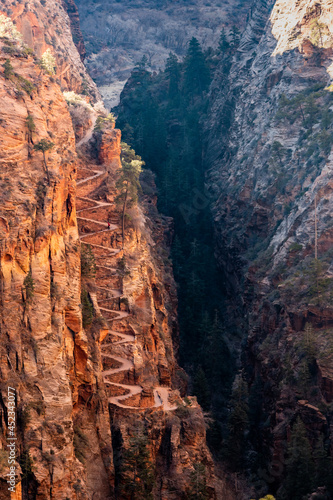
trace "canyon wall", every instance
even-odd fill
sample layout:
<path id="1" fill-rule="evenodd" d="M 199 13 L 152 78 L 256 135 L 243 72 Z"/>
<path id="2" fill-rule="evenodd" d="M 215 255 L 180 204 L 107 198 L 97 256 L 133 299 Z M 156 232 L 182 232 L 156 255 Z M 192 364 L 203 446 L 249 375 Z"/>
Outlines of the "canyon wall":
<path id="1" fill-rule="evenodd" d="M 231 63 L 230 73 L 225 71 L 225 62 L 221 62 L 210 91 L 210 119 L 206 125 L 207 137 L 206 162 L 210 169 L 209 183 L 216 196 L 213 212 L 216 232 L 216 256 L 224 273 L 230 298 L 230 313 L 236 320 L 240 334 L 246 339 L 240 364 L 250 389 L 250 397 L 255 398 L 259 415 L 252 432 L 247 467 L 259 468 L 263 455 L 269 456 L 270 467 L 256 474 L 258 484 L 265 483 L 282 498 L 286 491 L 281 486 L 286 474 L 287 449 L 294 424 L 299 416 L 307 430 L 307 436 L 313 448 L 323 438 L 327 454 L 331 437 L 332 365 L 332 309 L 331 305 L 332 281 L 331 217 L 332 209 L 332 87 L 332 6 L 330 1 L 258 1 L 253 4 L 249 21 Z"/>
<path id="2" fill-rule="evenodd" d="M 7 0 L 1 0 L 0 9 L 13 20 L 21 33 L 25 44 L 33 50 L 39 59 L 49 49 L 56 60 L 57 71 L 56 75 L 60 86 L 64 89 L 74 90 L 78 93 L 84 92 L 91 95 L 94 100 L 99 100 L 99 94 L 93 82 L 86 71 L 74 42 L 71 29 L 73 25 L 75 40 L 80 50 L 80 54 L 83 55 L 82 37 L 78 23 L 78 19 L 75 20 L 75 7 L 72 2 L 65 2 L 66 7 L 72 15 L 69 17 L 61 2 L 38 1 L 34 2 L 30 0 L 25 2 L 19 2 Z"/>
<path id="3" fill-rule="evenodd" d="M 126 218 L 124 239 L 121 230 L 121 206 L 117 203 L 121 162 L 121 135 L 101 106 L 91 106 L 100 98 L 97 89 L 85 71 L 70 34 L 70 20 L 60 4 L 44 0 L 35 4 L 2 2 L 2 12 L 14 22 L 0 41 L 1 61 L 0 81 L 2 110 L 1 129 L 1 301 L 0 498 L 93 499 L 132 498 L 133 490 L 143 488 L 155 498 L 186 498 L 198 484 L 203 485 L 209 498 L 214 498 L 216 486 L 212 460 L 205 441 L 206 427 L 201 409 L 194 398 L 186 398 L 186 375 L 177 365 L 175 351 L 178 341 L 176 292 L 168 252 L 173 223 L 157 213 L 153 179 L 147 178 L 148 190 L 140 206 L 134 205 Z M 12 496 L 8 490 L 8 385 L 16 391 L 16 493 Z M 138 449 L 145 458 L 142 475 L 136 476 L 130 465 Z M 42 56 L 49 50 L 54 59 L 46 66 Z M 66 92 L 76 99 L 75 104 L 69 102 Z"/>

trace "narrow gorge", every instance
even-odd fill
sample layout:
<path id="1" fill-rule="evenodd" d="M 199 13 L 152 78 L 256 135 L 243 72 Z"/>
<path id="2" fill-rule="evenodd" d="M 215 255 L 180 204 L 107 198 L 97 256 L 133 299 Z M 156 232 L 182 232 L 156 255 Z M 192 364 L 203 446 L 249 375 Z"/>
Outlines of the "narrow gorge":
<path id="1" fill-rule="evenodd" d="M 0 342 L 0 500 L 329 500 L 333 498 L 333 336 L 332 165 L 333 123 L 333 3 L 329 0 L 155 0 L 0 0 L 0 179 L 1 187 L 0 218 L 1 315 Z"/>

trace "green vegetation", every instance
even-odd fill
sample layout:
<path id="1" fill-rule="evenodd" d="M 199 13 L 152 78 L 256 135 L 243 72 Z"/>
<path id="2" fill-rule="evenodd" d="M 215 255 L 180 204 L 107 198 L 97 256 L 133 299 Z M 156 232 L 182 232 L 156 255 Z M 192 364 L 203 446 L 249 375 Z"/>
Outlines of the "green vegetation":
<path id="1" fill-rule="evenodd" d="M 4 64 L 3 66 L 4 70 L 4 75 L 5 79 L 10 79 L 11 76 L 15 74 L 14 73 L 13 67 L 9 59 L 7 59 Z"/>
<path id="2" fill-rule="evenodd" d="M 148 437 L 144 434 L 143 430 L 138 429 L 135 433 L 135 436 L 130 439 L 129 448 L 123 452 L 121 464 L 121 477 L 120 488 L 121 498 L 129 498 L 132 500 L 141 500 L 144 498 L 148 500 L 152 500 L 153 498 L 152 492 L 154 485 L 154 468 L 148 449 Z"/>
<path id="3" fill-rule="evenodd" d="M 95 258 L 90 245 L 82 244 L 81 245 L 81 273 L 82 277 L 89 279 L 94 279 L 96 275 L 96 265 Z"/>
<path id="4" fill-rule="evenodd" d="M 115 123 L 115 118 L 113 114 L 114 113 L 109 113 L 107 117 L 99 116 L 96 121 L 95 126 L 95 131 L 101 131 L 111 123 L 111 124 Z"/>
<path id="5" fill-rule="evenodd" d="M 310 38 L 311 42 L 317 47 L 321 47 L 322 48 L 326 46 L 327 46 L 327 42 L 332 43 L 332 39 L 329 28 L 326 24 L 320 22 L 318 18 L 312 20 L 310 25 L 311 29 L 311 33 Z"/>
<path id="6" fill-rule="evenodd" d="M 203 124 L 206 115 L 208 102 L 207 92 L 218 60 L 227 73 L 236 41 L 229 44 L 222 36 L 221 46 L 215 53 L 211 51 L 204 52 L 196 39 L 191 39 L 187 54 L 183 62 L 179 61 L 174 53 L 169 55 L 164 72 L 152 75 L 146 68 L 146 61 L 142 60 L 134 70 L 122 96 L 121 103 L 114 111 L 118 115 L 117 126 L 122 129 L 124 139 L 143 159 L 155 176 L 158 190 L 158 207 L 161 212 L 174 218 L 174 239 L 171 253 L 175 278 L 178 286 L 180 334 L 180 361 L 192 378 L 191 387 L 206 411 L 213 411 L 215 417 L 224 423 L 225 433 L 227 416 L 226 402 L 233 378 L 233 360 L 225 339 L 226 332 L 222 320 L 225 316 L 225 294 L 224 279 L 216 265 L 212 245 L 213 235 L 210 208 L 213 198 L 206 188 L 203 160 Z M 221 433 L 217 432 L 213 424 L 208 433 L 212 437 L 216 451 L 221 448 Z M 227 116 L 221 125 L 227 127 Z M 218 389 L 210 392 L 207 387 L 214 387 Z"/>
<path id="7" fill-rule="evenodd" d="M 10 17 L 0 14 L 0 38 L 6 38 L 4 39 L 14 40 L 18 42 L 22 42 L 22 34 L 18 31 L 16 27 L 11 20 Z"/>
<path id="8" fill-rule="evenodd" d="M 301 500 L 304 496 L 306 494 L 312 491 L 315 470 L 310 442 L 307 436 L 306 429 L 299 417 L 293 427 L 287 452 L 287 457 L 286 469 L 287 475 L 285 483 L 285 487 L 288 494 L 288 498 L 292 498 L 296 500 Z"/>
<path id="9" fill-rule="evenodd" d="M 140 156 L 136 155 L 134 151 L 127 144 L 123 143 L 122 148 L 121 161 L 122 159 L 122 167 L 119 173 L 119 177 L 116 183 L 116 186 L 120 192 L 116 199 L 116 202 L 122 204 L 122 243 L 124 246 L 125 228 L 125 217 L 127 208 L 136 204 L 138 199 L 138 195 L 141 189 L 139 179 L 141 172 L 142 165 L 144 164 Z"/>
<path id="10" fill-rule="evenodd" d="M 27 275 L 24 280 L 23 284 L 25 292 L 25 299 L 27 303 L 31 302 L 32 299 L 34 295 L 34 288 L 35 288 L 31 270 L 30 269 Z"/>
<path id="11" fill-rule="evenodd" d="M 187 500 L 210 500 L 211 496 L 208 490 L 206 479 L 206 467 L 201 463 L 194 463 L 194 470 L 191 474 L 190 479 L 190 486 L 187 493 Z"/>
<path id="12" fill-rule="evenodd" d="M 47 139 L 43 139 L 38 142 L 38 143 L 34 145 L 34 150 L 43 152 L 43 158 L 44 168 L 47 175 L 48 181 L 49 182 L 50 182 L 50 178 L 49 174 L 48 167 L 46 160 L 46 152 L 52 150 L 55 144 Z"/>
<path id="13" fill-rule="evenodd" d="M 82 288 L 81 292 L 81 296 L 82 316 L 83 328 L 87 328 L 92 324 L 94 316 L 94 309 L 89 297 L 89 293 L 84 289 Z"/>
<path id="14" fill-rule="evenodd" d="M 226 453 L 228 464 L 232 470 L 240 470 L 243 466 L 245 462 L 245 443 L 246 445 L 245 433 L 249 424 L 249 419 L 248 415 L 249 411 L 248 402 L 248 391 L 247 384 L 243 378 L 242 374 L 239 374 L 235 380 L 230 402 L 230 408 L 231 410 L 228 422 L 229 432 L 228 439 L 226 445 Z"/>
<path id="15" fill-rule="evenodd" d="M 27 134 L 28 150 L 28 158 L 32 157 L 31 156 L 31 151 L 33 148 L 33 140 L 32 138 L 34 133 L 36 129 L 36 127 L 33 116 L 29 113 L 26 119 Z"/>
<path id="16" fill-rule="evenodd" d="M 278 187 L 280 191 L 295 182 L 294 180 L 299 176 L 300 167 L 306 163 L 307 168 L 302 170 L 303 181 L 310 173 L 313 179 L 319 175 L 322 168 L 331 151 L 333 143 L 333 113 L 331 109 L 333 97 L 332 93 L 329 88 L 325 88 L 324 84 L 320 83 L 299 93 L 290 99 L 283 94 L 280 99 L 278 112 L 276 114 L 275 119 L 277 123 L 282 121 L 287 122 L 288 126 L 297 124 L 299 127 L 299 138 L 294 151 L 284 150 L 283 146 L 278 143 L 274 143 L 272 147 L 272 153 L 270 163 L 276 168 L 275 175 L 278 174 Z M 289 176 L 293 172 L 298 175 Z"/>
<path id="17" fill-rule="evenodd" d="M 73 438 L 74 452 L 76 457 L 80 462 L 84 464 L 86 460 L 86 453 L 89 448 L 89 440 L 88 438 L 76 424 L 74 427 L 74 434 Z"/>
<path id="18" fill-rule="evenodd" d="M 32 82 L 17 74 L 15 74 L 17 86 L 25 92 L 30 96 L 31 96 L 36 87 L 35 86 Z"/>
<path id="19" fill-rule="evenodd" d="M 32 134 L 36 129 L 36 128 L 33 116 L 30 114 L 29 113 L 26 119 L 26 125 L 29 133 Z"/>
<path id="20" fill-rule="evenodd" d="M 41 58 L 40 63 L 41 68 L 45 70 L 49 75 L 55 75 L 56 61 L 52 53 L 50 48 L 48 48 L 43 54 Z"/>
<path id="21" fill-rule="evenodd" d="M 17 88 L 19 92 L 23 95 L 22 93 L 23 91 L 27 93 L 30 97 L 35 89 L 35 85 L 29 80 L 25 78 L 14 72 L 14 69 L 9 59 L 7 59 L 3 65 L 4 71 L 4 75 L 5 79 L 7 79 L 11 80 L 15 83 Z"/>

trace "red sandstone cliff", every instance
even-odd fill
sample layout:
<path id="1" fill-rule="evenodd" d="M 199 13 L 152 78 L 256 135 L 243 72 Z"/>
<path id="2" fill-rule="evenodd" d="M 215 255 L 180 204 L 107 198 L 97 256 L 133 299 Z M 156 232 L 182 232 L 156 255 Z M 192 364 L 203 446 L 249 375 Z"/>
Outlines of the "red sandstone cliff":
<path id="1" fill-rule="evenodd" d="M 0 44 L 1 139 L 0 174 L 2 189 L 0 208 L 1 321 L 0 344 L 1 365 L 0 434 L 0 499 L 13 499 L 7 490 L 8 458 L 6 443 L 8 431 L 8 386 L 14 387 L 17 393 L 16 498 L 109 500 L 124 479 L 120 464 L 140 429 L 154 474 L 153 498 L 180 498 L 187 495 L 199 463 L 201 480 L 205 481 L 212 499 L 215 487 L 212 460 L 205 442 L 205 425 L 201 409 L 194 399 L 182 399 L 178 387 L 183 391 L 182 374 L 175 359 L 173 341 L 178 339 L 175 290 L 170 264 L 165 261 L 165 233 L 170 229 L 155 212 L 153 224 L 147 217 L 147 206 L 133 208 L 127 224 L 124 248 L 122 244 L 119 209 L 114 201 L 118 194 L 115 185 L 120 165 L 120 132 L 113 129 L 100 108 L 98 112 L 107 125 L 100 131 L 93 132 L 97 110 L 89 107 L 90 127 L 87 131 L 79 119 L 75 124 L 82 138 L 78 157 L 72 118 L 61 90 L 81 92 L 84 81 L 89 81 L 69 34 L 69 21 L 62 8 L 47 1 L 33 11 L 22 4 L 17 5 L 12 16 L 25 41 L 38 55 L 31 54 L 22 42 L 4 38 Z M 55 78 L 40 66 L 39 59 L 49 45 L 47 39 L 53 32 L 58 50 L 53 50 L 57 65 Z M 45 157 L 40 149 L 43 139 L 48 145 Z M 97 95 L 91 83 L 90 92 Z"/>

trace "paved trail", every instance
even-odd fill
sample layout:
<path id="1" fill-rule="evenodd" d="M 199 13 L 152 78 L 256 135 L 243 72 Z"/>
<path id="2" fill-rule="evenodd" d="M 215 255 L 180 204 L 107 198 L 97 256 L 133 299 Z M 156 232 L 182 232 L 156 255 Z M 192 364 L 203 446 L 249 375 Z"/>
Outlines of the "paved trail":
<path id="1" fill-rule="evenodd" d="M 96 255 L 95 260 L 103 259 L 107 260 L 115 258 L 114 267 L 97 263 L 96 268 L 105 270 L 112 276 L 117 277 L 117 263 L 116 258 L 120 251 L 104 245 L 85 241 L 87 239 L 103 233 L 109 234 L 118 228 L 118 224 L 111 224 L 109 229 L 107 222 L 102 222 L 91 217 L 82 217 L 79 213 L 92 211 L 96 214 L 99 210 L 103 210 L 102 217 L 103 219 L 105 207 L 114 208 L 111 203 L 101 201 L 85 196 L 80 196 L 80 190 L 86 187 L 85 184 L 89 182 L 103 177 L 105 170 L 92 170 L 93 176 L 87 169 L 87 177 L 82 179 L 77 182 L 77 198 L 79 202 L 88 203 L 88 208 L 83 208 L 77 211 L 79 221 L 85 221 L 85 230 L 89 229 L 89 225 L 93 225 L 93 230 L 89 232 L 80 233 L 81 242 L 91 246 L 93 252 L 101 249 L 105 251 L 105 256 Z M 111 349 L 115 346 L 129 344 L 135 345 L 136 340 L 134 335 L 126 334 L 119 332 L 115 329 L 109 329 L 109 333 L 117 339 L 111 343 L 101 343 L 102 357 L 114 360 L 119 366 L 116 368 L 107 369 L 102 373 L 105 385 L 121 388 L 126 393 L 123 395 L 110 397 L 108 402 L 118 407 L 130 410 L 144 410 L 148 409 L 138 406 L 134 406 L 126 405 L 126 399 L 142 394 L 142 386 L 121 384 L 111 380 L 113 375 L 132 370 L 134 369 L 134 364 L 132 360 L 113 354 Z M 116 328 L 116 322 L 127 318 L 130 313 L 105 307 L 102 304 L 111 300 L 119 299 L 119 305 L 122 294 L 121 290 L 97 286 L 96 291 L 98 306 L 101 312 L 111 314 L 113 318 L 106 320 L 112 324 L 112 328 Z M 154 404 L 149 408 L 157 408 L 162 407 L 166 411 L 170 411 L 174 410 L 178 407 L 169 403 L 169 395 L 172 388 L 166 387 L 157 387 L 153 389 L 154 395 Z M 85 138 L 78 143 L 77 147 L 89 141 L 93 133 L 94 123 L 93 126 L 88 132 Z"/>

